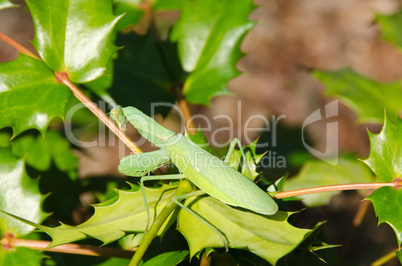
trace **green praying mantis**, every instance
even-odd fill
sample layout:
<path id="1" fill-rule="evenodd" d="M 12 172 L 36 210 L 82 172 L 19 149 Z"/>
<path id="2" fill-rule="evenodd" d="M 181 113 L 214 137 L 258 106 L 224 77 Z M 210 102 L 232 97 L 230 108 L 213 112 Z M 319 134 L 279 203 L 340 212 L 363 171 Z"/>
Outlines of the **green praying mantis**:
<path id="1" fill-rule="evenodd" d="M 190 209 L 183 205 L 180 201 L 187 197 L 207 194 L 229 205 L 246 209 L 264 215 L 274 215 L 278 210 L 278 206 L 269 194 L 260 189 L 254 182 L 227 164 L 228 160 L 236 145 L 239 145 L 243 158 L 245 158 L 243 150 L 237 138 L 231 144 L 227 155 L 224 161 L 204 150 L 184 135 L 176 133 L 165 128 L 139 110 L 133 107 L 124 107 L 116 106 L 111 112 L 111 116 L 122 130 L 125 130 L 126 117 L 143 137 L 160 148 L 160 150 L 139 154 L 132 154 L 122 159 L 118 168 L 120 172 L 129 176 L 141 177 L 141 188 L 148 217 L 147 231 L 149 225 L 150 217 L 144 186 L 144 181 L 155 180 L 162 180 L 187 179 L 200 190 L 174 198 L 175 203 L 198 218 L 218 234 L 224 243 L 227 250 L 228 245 L 226 240 L 218 230 Z M 148 173 L 166 164 L 172 160 L 181 173 L 176 175 L 147 176 Z M 247 168 L 248 173 L 251 179 L 250 170 Z"/>

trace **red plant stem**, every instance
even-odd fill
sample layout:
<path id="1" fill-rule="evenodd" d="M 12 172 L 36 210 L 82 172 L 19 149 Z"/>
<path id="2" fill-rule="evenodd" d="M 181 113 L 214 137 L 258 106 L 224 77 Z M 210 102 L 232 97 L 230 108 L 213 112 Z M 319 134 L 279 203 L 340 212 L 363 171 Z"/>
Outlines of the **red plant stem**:
<path id="1" fill-rule="evenodd" d="M 184 98 L 183 98 L 179 100 L 179 105 L 180 109 L 183 113 L 184 118 L 185 122 L 186 131 L 191 135 L 194 135 L 197 131 L 193 122 L 189 108 L 188 104 Z"/>
<path id="2" fill-rule="evenodd" d="M 274 198 L 279 199 L 304 195 L 324 192 L 337 191 L 349 190 L 370 189 L 375 189 L 386 186 L 393 187 L 398 187 L 401 185 L 399 181 L 394 182 L 386 183 L 360 183 L 348 184 L 332 185 L 319 187 L 315 187 L 295 190 L 289 191 L 279 192 L 275 194 Z"/>
<path id="3" fill-rule="evenodd" d="M 132 251 L 106 247 L 98 247 L 86 245 L 70 244 L 65 244 L 56 247 L 44 250 L 50 252 L 55 252 L 73 254 L 87 255 L 91 256 L 112 257 L 125 258 L 129 259 L 133 256 L 134 252 Z M 35 250 L 43 250 L 52 242 L 48 241 L 28 240 L 22 239 L 14 238 L 10 241 L 11 247 L 26 247 Z"/>
<path id="4" fill-rule="evenodd" d="M 88 98 L 69 80 L 68 75 L 64 72 L 55 72 L 56 77 L 58 81 L 68 86 L 75 96 L 79 100 L 95 115 L 123 142 L 132 152 L 137 153 L 142 153 L 142 150 L 126 136 L 124 132 L 119 129 L 115 122 L 100 109 Z"/>
<path id="5" fill-rule="evenodd" d="M 7 43 L 13 47 L 21 53 L 25 55 L 29 56 L 38 60 L 42 60 L 40 58 L 36 56 L 36 55 L 26 48 L 11 38 L 0 31 L 0 39 Z"/>

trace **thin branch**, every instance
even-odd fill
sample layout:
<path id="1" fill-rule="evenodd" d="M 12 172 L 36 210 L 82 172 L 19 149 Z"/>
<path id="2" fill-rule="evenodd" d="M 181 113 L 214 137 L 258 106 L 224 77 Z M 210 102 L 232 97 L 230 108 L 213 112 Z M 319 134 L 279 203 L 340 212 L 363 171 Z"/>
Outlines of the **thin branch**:
<path id="1" fill-rule="evenodd" d="M 142 150 L 125 135 L 110 118 L 89 99 L 69 80 L 67 73 L 63 72 L 59 73 L 55 72 L 56 77 L 59 82 L 63 83 L 70 88 L 74 95 L 96 116 L 134 153 L 142 153 Z M 0 39 L 4 41 L 22 53 L 38 60 L 42 60 L 26 48 L 8 36 L 1 32 L 0 33 Z"/>
<path id="2" fill-rule="evenodd" d="M 29 56 L 33 58 L 41 61 L 42 60 L 29 50 L 14 40 L 0 31 L 0 39 L 2 40 L 13 47 L 18 51 L 23 54 Z"/>
<path id="3" fill-rule="evenodd" d="M 195 126 L 192 119 L 191 120 L 191 115 L 187 101 L 183 98 L 182 97 L 179 101 L 179 106 L 184 116 L 185 122 L 186 131 L 190 134 L 193 135 L 198 131 L 195 128 Z"/>
<path id="4" fill-rule="evenodd" d="M 130 259 L 133 255 L 135 251 L 124 250 L 115 248 L 103 247 L 98 247 L 86 245 L 70 244 L 66 244 L 45 250 L 45 251 L 49 252 L 53 252 L 73 254 L 86 255 L 91 256 L 110 257 L 114 257 Z M 38 250 L 42 251 L 52 242 L 48 241 L 29 240 L 23 239 L 13 238 L 9 239 L 8 248 L 19 247 L 26 247 L 34 250 Z M 3 238 L 1 243 L 5 242 L 5 238 Z"/>
<path id="5" fill-rule="evenodd" d="M 55 72 L 56 77 L 58 81 L 68 86 L 75 96 L 79 100 L 96 116 L 124 143 L 132 152 L 137 153 L 142 153 L 142 151 L 131 139 L 127 137 L 123 131 L 121 131 L 114 121 L 108 116 L 97 106 L 80 91 L 69 79 L 67 73 L 63 72 Z"/>
<path id="6" fill-rule="evenodd" d="M 280 199 L 292 197 L 295 197 L 303 195 L 318 193 L 334 191 L 352 190 L 367 189 L 376 189 L 387 186 L 392 187 L 398 187 L 401 185 L 399 181 L 395 182 L 385 183 L 363 183 L 345 184 L 325 186 L 320 187 L 316 187 L 301 189 L 289 191 L 279 192 L 273 198 Z"/>

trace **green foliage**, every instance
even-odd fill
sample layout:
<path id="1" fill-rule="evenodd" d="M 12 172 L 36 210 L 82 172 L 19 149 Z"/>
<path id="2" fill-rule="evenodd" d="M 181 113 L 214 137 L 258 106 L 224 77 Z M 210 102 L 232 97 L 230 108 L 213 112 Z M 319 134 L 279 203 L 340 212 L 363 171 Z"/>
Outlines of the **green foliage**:
<path id="1" fill-rule="evenodd" d="M 176 80 L 172 73 L 176 73 L 173 68 L 168 68 L 167 62 L 174 65 L 174 60 L 166 60 L 164 49 L 169 49 L 168 45 L 156 42 L 151 33 L 142 36 L 130 33 L 126 34 L 119 34 L 117 38 L 117 44 L 125 46 L 125 49 L 119 50 L 118 57 L 114 62 L 113 83 L 109 92 L 118 103 L 123 106 L 132 105 L 136 106 L 140 109 L 149 114 L 151 110 L 149 110 L 151 103 L 166 102 L 174 103 L 174 96 L 170 88 L 175 84 Z M 134 93 L 142 96 L 140 97 L 131 97 Z M 170 106 L 163 111 L 166 113 L 170 110 Z M 175 47 L 170 47 L 171 50 Z"/>
<path id="2" fill-rule="evenodd" d="M 37 223 L 43 221 L 46 216 L 41 207 L 44 197 L 39 193 L 38 184 L 38 179 L 33 179 L 28 176 L 25 170 L 25 164 L 24 159 L 17 159 L 11 154 L 11 149 L 8 147 L 0 149 L 0 210 L 9 212 L 26 218 Z M 23 236 L 32 231 L 32 227 L 9 217 L 2 213 L 0 213 L 0 233 L 2 237 L 7 233 L 11 234 L 17 237 Z"/>
<path id="3" fill-rule="evenodd" d="M 14 3 L 9 2 L 9 0 L 0 0 L 0 10 L 13 7 L 16 7 L 16 5 L 12 4 Z"/>
<path id="4" fill-rule="evenodd" d="M 35 37 L 33 43 L 40 56 L 52 70 L 59 72 L 65 71 L 69 76 L 72 81 L 80 83 L 86 82 L 98 78 L 105 71 L 106 65 L 112 54 L 117 51 L 117 47 L 111 44 L 112 30 L 119 18 L 113 15 L 111 0 L 105 1 L 88 0 L 84 1 L 79 0 L 61 1 L 56 5 L 50 0 L 28 0 L 27 3 L 32 15 L 35 27 Z"/>
<path id="5" fill-rule="evenodd" d="M 401 151 L 402 147 L 402 119 L 394 116 L 394 121 L 386 116 L 382 131 L 378 134 L 369 133 L 371 148 L 369 158 L 365 162 L 376 174 L 380 178 L 388 182 L 390 182 L 402 177 L 402 155 Z M 402 190 L 389 187 L 384 187 L 379 189 L 378 189 L 367 198 L 373 202 L 375 212 L 379 219 L 379 223 L 388 223 L 392 228 L 396 234 L 399 247 L 402 243 L 402 211 L 400 203 L 402 199 Z"/>
<path id="6" fill-rule="evenodd" d="M 156 256 L 142 264 L 140 265 L 144 266 L 163 265 L 176 265 L 185 260 L 188 256 L 189 252 L 186 250 L 177 250 L 179 251 L 174 251 L 166 252 Z"/>
<path id="7" fill-rule="evenodd" d="M 251 180 L 256 181 L 256 179 L 260 174 L 257 170 L 257 166 L 265 154 L 266 153 L 260 154 L 256 154 L 256 147 L 258 140 L 258 139 L 252 143 L 248 146 L 242 147 L 246 157 L 245 161 L 243 161 L 242 155 L 240 150 L 235 149 L 232 153 L 229 158 L 228 165 L 236 169 L 238 169 L 240 165 L 241 167 L 241 173 L 246 176 L 249 177 Z M 250 177 L 248 173 L 246 165 L 247 165 L 250 171 L 252 176 Z"/>
<path id="8" fill-rule="evenodd" d="M 369 133 L 371 149 L 369 158 L 364 161 L 373 171 L 378 177 L 388 182 L 390 182 L 397 178 L 402 178 L 402 152 L 401 154 L 402 146 L 402 119 L 394 115 L 392 119 L 386 116 L 382 131 L 378 134 Z"/>
<path id="9" fill-rule="evenodd" d="M 402 10 L 399 10 L 399 11 L 391 15 L 378 15 L 377 17 L 377 21 L 379 24 L 381 28 L 383 38 L 388 41 L 394 44 L 400 48 L 402 47 L 402 33 L 400 29 L 400 25 L 402 24 Z"/>
<path id="10" fill-rule="evenodd" d="M 0 129 L 6 127 L 12 127 L 13 131 L 13 137 L 29 129 L 37 129 L 44 134 L 52 118 L 57 117 L 64 117 L 65 109 L 71 96 L 71 93 L 66 86 L 57 82 L 52 71 L 42 62 L 24 55 L 20 54 L 16 60 L 6 63 L 0 64 L 0 105 L 7 108 L 0 108 Z"/>
<path id="11" fill-rule="evenodd" d="M 378 189 L 370 195 L 367 199 L 372 201 L 376 215 L 378 216 L 378 223 L 385 223 L 389 224 L 394 231 L 396 235 L 399 247 L 402 243 L 402 208 L 400 203 L 402 200 L 402 190 L 389 187 L 383 187 Z"/>
<path id="12" fill-rule="evenodd" d="M 233 248 L 239 248 L 249 250 L 273 264 L 280 258 L 295 249 L 312 230 L 297 228 L 291 225 L 287 221 L 291 213 L 278 211 L 274 216 L 264 216 L 248 211 L 233 208 L 211 197 L 193 198 L 186 199 L 185 204 L 208 221 L 225 234 L 229 242 L 229 246 Z M 201 250 L 208 247 L 224 247 L 222 240 L 218 235 L 198 219 L 186 211 L 181 211 L 178 216 L 178 229 L 185 237 L 189 243 L 190 251 L 190 255 L 193 256 Z"/>
<path id="13" fill-rule="evenodd" d="M 102 241 L 104 245 L 124 237 L 128 233 L 133 233 L 144 232 L 147 221 L 147 217 L 141 191 L 126 191 L 118 190 L 116 197 L 95 206 L 95 214 L 88 220 L 82 224 L 77 226 L 71 226 L 64 224 L 54 228 L 37 224 L 27 220 L 10 214 L 9 215 L 20 221 L 37 228 L 47 233 L 53 240 L 48 248 L 90 237 Z M 155 208 L 156 210 L 156 215 L 161 211 L 167 202 L 166 202 L 174 193 L 174 186 L 169 186 L 165 185 L 158 189 L 146 189 L 148 204 L 150 207 L 151 217 L 155 217 Z M 165 226 L 158 233 L 162 235 L 170 223 L 165 223 Z M 20 214 L 21 217 L 27 216 Z"/>
<path id="14" fill-rule="evenodd" d="M 19 247 L 8 250 L 5 250 L 1 248 L 0 249 L 0 265 L 17 265 L 36 266 L 41 265 L 41 262 L 46 256 L 42 253 L 23 247 Z"/>
<path id="15" fill-rule="evenodd" d="M 13 155 L 19 158 L 25 157 L 26 161 L 26 164 L 42 172 L 49 170 L 53 161 L 60 171 L 67 172 L 71 178 L 75 179 L 77 174 L 77 169 L 78 159 L 72 153 L 68 141 L 56 131 L 48 130 L 44 138 L 40 135 L 36 136 L 33 134 L 25 134 L 16 138 L 10 143 L 11 145 Z"/>
<path id="16" fill-rule="evenodd" d="M 238 0 L 235 5 L 229 0 L 215 1 L 211 0 L 184 1 L 181 11 L 181 15 L 172 32 L 171 39 L 178 42 L 179 54 L 184 70 L 191 73 L 184 84 L 183 94 L 188 101 L 195 104 L 199 104 L 208 105 L 213 96 L 229 94 L 226 85 L 228 81 L 238 75 L 239 73 L 235 66 L 237 61 L 243 56 L 239 49 L 240 43 L 244 36 L 254 24 L 249 21 L 248 17 L 250 13 L 255 7 L 251 0 Z"/>
<path id="17" fill-rule="evenodd" d="M 372 174 L 368 168 L 363 163 L 353 159 L 340 158 L 338 165 L 333 166 L 323 161 L 309 161 L 304 164 L 298 175 L 295 176 L 286 181 L 283 188 L 284 191 L 306 188 L 339 184 L 358 183 L 367 183 L 375 181 Z M 313 207 L 328 204 L 332 196 L 340 193 L 341 192 L 333 192 L 319 193 L 301 196 L 299 197 L 307 207 Z"/>
<path id="18" fill-rule="evenodd" d="M 335 96 L 338 98 L 357 113 L 361 121 L 366 122 L 378 122 L 382 121 L 384 114 L 384 108 L 390 113 L 402 111 L 402 88 L 400 82 L 388 83 L 381 83 L 362 76 L 350 69 L 341 69 L 343 70 L 329 72 L 323 71 L 314 71 L 314 75 L 325 85 L 327 94 Z"/>

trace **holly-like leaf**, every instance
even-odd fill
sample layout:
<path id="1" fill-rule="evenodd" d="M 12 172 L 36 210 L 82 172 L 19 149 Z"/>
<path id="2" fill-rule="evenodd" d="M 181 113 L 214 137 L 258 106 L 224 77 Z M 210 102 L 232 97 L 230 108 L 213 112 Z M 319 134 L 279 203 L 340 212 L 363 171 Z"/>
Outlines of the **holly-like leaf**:
<path id="1" fill-rule="evenodd" d="M 48 248 L 67 243 L 83 239 L 90 237 L 98 239 L 103 242 L 104 245 L 124 237 L 128 233 L 133 233 L 144 232 L 147 222 L 147 216 L 141 191 L 126 191 L 118 190 L 118 195 L 114 198 L 100 204 L 95 205 L 95 213 L 89 220 L 77 226 L 71 226 L 64 224 L 54 228 L 37 224 L 27 220 L 25 214 L 19 214 L 19 217 L 13 215 L 13 211 L 9 209 L 8 214 L 18 220 L 35 227 L 47 233 L 53 240 Z M 161 188 L 155 189 L 146 188 L 147 201 L 150 210 L 151 222 L 156 209 L 157 215 L 161 211 L 175 191 L 176 186 L 163 185 Z M 157 235 L 162 235 L 172 223 L 167 221 Z"/>
<path id="2" fill-rule="evenodd" d="M 389 112 L 395 112 L 397 113 L 402 110 L 402 89 L 401 82 L 385 83 L 380 83 L 362 76 L 350 69 L 343 69 L 341 70 L 332 72 L 316 71 L 313 74 L 325 85 L 327 94 L 336 96 L 359 115 L 360 120 L 367 122 L 382 122 L 384 115 L 384 108 Z"/>
<path id="3" fill-rule="evenodd" d="M 41 252 L 27 248 L 23 247 L 17 247 L 15 248 L 9 249 L 7 250 L 0 248 L 0 265 L 14 265 L 35 266 L 42 265 L 41 262 L 46 256 Z"/>
<path id="4" fill-rule="evenodd" d="M 397 12 L 391 15 L 378 15 L 377 18 L 377 22 L 379 23 L 382 33 L 383 38 L 388 41 L 396 45 L 401 48 L 402 48 L 402 33 L 400 29 L 400 25 L 402 24 L 402 9 Z"/>
<path id="5" fill-rule="evenodd" d="M 0 0 L 0 10 L 13 7 L 17 7 L 17 5 L 15 5 L 7 0 Z"/>
<path id="6" fill-rule="evenodd" d="M 388 182 L 391 182 L 396 179 L 402 177 L 402 121 L 399 117 L 395 116 L 391 119 L 386 115 L 382 131 L 378 134 L 369 133 L 371 147 L 369 158 L 364 161 L 375 173 L 380 178 Z M 392 228 L 396 234 L 399 247 L 402 243 L 402 210 L 401 206 L 402 196 L 402 190 L 389 187 L 382 187 L 373 192 L 367 199 L 372 200 L 376 214 L 379 219 L 379 223 L 388 223 Z"/>
<path id="7" fill-rule="evenodd" d="M 118 48 L 111 43 L 113 29 L 119 18 L 113 15 L 112 4 L 112 0 L 105 0 L 101 1 L 95 0 L 59 0 L 56 5 L 53 0 L 26 0 L 33 19 L 36 33 L 33 43 L 40 56 L 50 68 L 58 72 L 65 71 L 73 82 L 83 83 L 94 79 L 102 75 L 112 54 L 116 52 Z"/>
<path id="8" fill-rule="evenodd" d="M 6 63 L 0 64 L 0 107 L 0 118 L 0 128 L 8 127 L 12 127 L 13 131 L 13 137 L 28 129 L 38 129 L 43 135 L 46 130 L 51 119 L 55 117 L 64 117 L 65 109 L 72 94 L 66 86 L 57 82 L 53 72 L 42 62 L 21 54 L 16 60 Z"/>
<path id="9" fill-rule="evenodd" d="M 238 169 L 240 164 L 242 163 L 241 168 L 241 173 L 254 181 L 259 175 L 260 174 L 257 170 L 257 166 L 265 154 L 256 154 L 256 147 L 258 139 L 252 143 L 247 146 L 243 147 L 242 148 L 245 154 L 246 158 L 242 158 L 242 155 L 240 150 L 234 149 L 232 153 L 229 158 L 228 165 L 236 169 Z M 251 174 L 251 178 L 250 178 L 247 170 L 247 166 L 249 169 Z"/>
<path id="10" fill-rule="evenodd" d="M 223 0 L 219 1 L 209 0 L 184 1 L 181 11 L 181 15 L 179 20 L 174 27 L 171 37 L 172 41 L 177 41 L 179 45 L 179 54 L 184 70 L 191 73 L 185 83 L 183 93 L 186 99 L 191 103 L 209 105 L 212 97 L 219 95 L 229 94 L 226 85 L 227 82 L 239 74 L 239 72 L 236 68 L 236 64 L 243 54 L 239 49 L 240 43 L 243 37 L 255 23 L 249 21 L 248 17 L 255 7 L 251 0 L 237 0 L 235 5 L 232 0 Z"/>
<path id="11" fill-rule="evenodd" d="M 385 116 L 384 125 L 382 131 L 378 134 L 369 133 L 370 143 L 370 157 L 364 161 L 373 171 L 378 177 L 388 182 L 390 182 L 397 178 L 402 178 L 402 119 L 394 115 L 394 122 L 389 117 Z"/>
<path id="12" fill-rule="evenodd" d="M 41 210 L 41 205 L 44 199 L 44 196 L 40 194 L 38 187 L 38 179 L 33 179 L 28 176 L 25 171 L 24 159 L 18 159 L 14 158 L 9 147 L 5 148 L 0 148 L 0 210 L 14 213 L 14 214 L 26 217 L 28 219 L 37 223 L 41 222 L 46 216 Z M 11 234 L 17 237 L 25 235 L 34 229 L 28 225 L 15 220 L 0 212 L 0 234 Z"/>
<path id="13" fill-rule="evenodd" d="M 370 195 L 367 199 L 372 201 L 376 215 L 378 216 L 378 224 L 385 223 L 389 224 L 394 231 L 396 235 L 399 247 L 402 243 L 402 204 L 401 206 L 402 198 L 402 190 L 389 187 L 383 187 L 378 189 Z"/>
<path id="14" fill-rule="evenodd" d="M 227 237 L 229 243 L 229 247 L 248 250 L 263 258 L 272 264 L 276 263 L 278 259 L 295 249 L 312 230 L 297 228 L 288 223 L 287 221 L 291 213 L 279 211 L 274 216 L 264 216 L 248 211 L 233 208 L 211 197 L 193 198 L 186 199 L 185 205 L 190 206 L 192 210 L 211 223 Z M 204 248 L 213 247 L 224 247 L 224 243 L 218 234 L 185 210 L 181 210 L 178 216 L 178 229 L 186 238 L 189 244 L 191 257 Z"/>
<path id="15" fill-rule="evenodd" d="M 357 160 L 353 160 L 344 158 L 340 158 L 337 166 L 330 165 L 326 162 L 317 160 L 305 163 L 298 175 L 288 179 L 285 183 L 283 190 L 286 191 L 298 189 L 331 185 L 340 184 L 373 182 L 373 176 L 370 170 L 361 162 Z M 301 196 L 297 197 L 302 200 L 305 205 L 309 207 L 319 206 L 325 204 L 329 204 L 330 200 L 332 196 L 341 193 L 340 192 L 331 192 L 319 193 Z"/>

